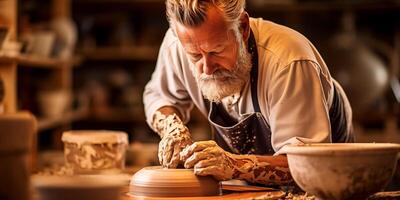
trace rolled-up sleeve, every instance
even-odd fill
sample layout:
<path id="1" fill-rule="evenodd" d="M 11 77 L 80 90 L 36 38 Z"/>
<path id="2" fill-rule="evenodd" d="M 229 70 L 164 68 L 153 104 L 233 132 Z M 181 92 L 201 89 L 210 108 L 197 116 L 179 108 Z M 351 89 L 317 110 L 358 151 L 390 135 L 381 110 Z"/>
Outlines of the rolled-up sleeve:
<path id="1" fill-rule="evenodd" d="M 325 78 L 321 73 L 320 68 L 316 62 L 305 60 L 292 62 L 281 70 L 272 78 L 271 85 L 268 89 L 267 93 L 269 101 L 270 114 L 269 119 L 271 125 L 272 139 L 272 144 L 278 155 L 280 150 L 285 144 L 302 143 L 330 142 L 330 133 L 329 108 L 323 86 L 320 80 Z"/>
<path id="2" fill-rule="evenodd" d="M 151 126 L 154 113 L 160 108 L 164 106 L 173 106 L 179 111 L 185 123 L 190 119 L 190 112 L 193 106 L 191 99 L 182 81 L 182 68 L 184 63 L 182 61 L 182 51 L 177 48 L 177 40 L 170 29 L 167 32 L 161 45 L 155 69 L 150 80 L 145 87 L 143 95 L 143 99 L 146 118 L 147 123 Z"/>

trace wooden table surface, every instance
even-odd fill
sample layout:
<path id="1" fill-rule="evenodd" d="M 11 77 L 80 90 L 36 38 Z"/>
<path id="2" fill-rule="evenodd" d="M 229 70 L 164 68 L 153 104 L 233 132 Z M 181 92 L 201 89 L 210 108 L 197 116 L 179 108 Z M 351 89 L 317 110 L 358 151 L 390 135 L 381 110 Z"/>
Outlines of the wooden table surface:
<path id="1" fill-rule="evenodd" d="M 193 197 L 152 197 L 132 196 L 128 195 L 129 191 L 129 186 L 125 186 L 123 189 L 119 200 L 210 200 L 217 199 L 215 200 L 236 199 L 271 199 L 269 200 L 278 199 L 284 199 L 286 196 L 288 194 L 280 190 L 272 191 L 250 191 L 252 192 L 246 191 L 237 191 L 235 192 L 223 190 L 223 194 L 219 196 L 215 196 Z M 395 200 L 400 199 L 400 191 L 388 191 L 384 192 L 379 192 L 375 194 L 370 196 L 367 200 Z M 299 197 L 296 199 L 304 199 Z M 299 196 L 304 197 L 303 194 Z"/>
<path id="2" fill-rule="evenodd" d="M 247 192 L 231 192 L 223 191 L 223 194 L 219 196 L 215 196 L 193 197 L 152 197 L 132 196 L 128 195 L 129 189 L 128 185 L 127 186 L 123 188 L 120 198 L 120 200 L 174 200 L 209 200 L 214 199 L 218 200 L 231 199 L 278 199 L 285 196 L 285 192 L 281 191 L 269 191 Z"/>
<path id="3" fill-rule="evenodd" d="M 120 177 L 125 181 L 126 181 L 126 185 L 122 188 L 120 196 L 120 200 L 136 200 L 140 199 L 145 200 L 153 200 L 157 199 L 162 200 L 201 200 L 216 199 L 218 200 L 229 199 L 285 199 L 287 197 L 288 193 L 281 190 L 273 190 L 266 188 L 262 188 L 262 191 L 251 191 L 247 188 L 242 189 L 234 188 L 234 189 L 225 187 L 227 186 L 222 183 L 223 194 L 216 196 L 192 197 L 150 197 L 130 196 L 128 195 L 129 191 L 129 185 L 131 176 L 138 170 L 133 170 L 126 173 L 125 176 Z M 397 191 L 385 192 L 379 192 L 369 197 L 368 200 L 389 200 L 400 199 L 400 190 L 397 188 L 393 188 Z M 32 199 L 39 199 L 36 190 L 33 190 Z M 301 197 L 305 197 L 302 194 Z M 229 190 L 223 190 L 227 189 Z"/>

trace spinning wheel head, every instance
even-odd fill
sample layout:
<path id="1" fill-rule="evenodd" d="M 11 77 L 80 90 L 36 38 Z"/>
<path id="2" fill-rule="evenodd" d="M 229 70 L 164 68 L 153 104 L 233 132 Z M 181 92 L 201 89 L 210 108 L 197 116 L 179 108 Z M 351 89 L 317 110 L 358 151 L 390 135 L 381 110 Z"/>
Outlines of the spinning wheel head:
<path id="1" fill-rule="evenodd" d="M 145 167 L 132 176 L 130 184 L 129 194 L 135 196 L 158 197 L 186 197 L 219 195 L 221 191 L 220 183 L 211 177 L 205 176 L 206 177 L 197 176 L 193 173 L 193 169 L 165 169 L 160 166 L 154 166 L 152 167 Z"/>

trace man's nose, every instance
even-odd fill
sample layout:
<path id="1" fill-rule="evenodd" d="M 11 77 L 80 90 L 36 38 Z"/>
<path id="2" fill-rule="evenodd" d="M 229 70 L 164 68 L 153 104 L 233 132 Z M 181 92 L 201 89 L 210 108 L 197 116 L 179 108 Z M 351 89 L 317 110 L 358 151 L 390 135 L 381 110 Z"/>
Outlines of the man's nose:
<path id="1" fill-rule="evenodd" d="M 212 75 L 217 69 L 216 65 L 215 64 L 209 56 L 204 56 L 203 69 L 203 73 L 204 73 L 208 75 Z"/>

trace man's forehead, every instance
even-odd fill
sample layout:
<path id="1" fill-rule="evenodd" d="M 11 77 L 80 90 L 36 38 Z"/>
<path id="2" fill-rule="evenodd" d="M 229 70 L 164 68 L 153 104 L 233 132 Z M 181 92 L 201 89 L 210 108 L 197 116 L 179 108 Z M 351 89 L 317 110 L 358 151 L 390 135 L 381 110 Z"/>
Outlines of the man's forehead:
<path id="1" fill-rule="evenodd" d="M 209 30 L 211 31 L 206 31 L 203 33 L 198 33 L 196 32 L 191 34 L 189 33 L 178 32 L 178 37 L 180 41 L 185 48 L 186 49 L 191 50 L 195 50 L 199 48 L 203 50 L 212 50 L 223 47 L 224 46 L 230 41 L 228 32 L 226 30 L 222 31 L 214 30 L 213 31 Z"/>
<path id="2" fill-rule="evenodd" d="M 189 50 L 194 51 L 198 50 L 199 48 L 203 50 L 215 50 L 224 47 L 228 41 L 227 39 L 228 39 L 226 35 L 222 37 L 220 36 L 219 36 L 204 38 L 184 38 L 180 39 L 181 42 L 185 49 Z"/>
<path id="3" fill-rule="evenodd" d="M 200 46 L 203 48 L 215 48 L 224 44 L 228 41 L 229 37 L 229 30 L 225 20 L 221 12 L 216 8 L 212 7 L 207 10 L 207 17 L 205 21 L 200 25 L 196 27 L 189 27 L 179 23 L 175 23 L 173 24 L 179 39 L 184 46 L 191 48 L 195 46 Z"/>

